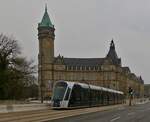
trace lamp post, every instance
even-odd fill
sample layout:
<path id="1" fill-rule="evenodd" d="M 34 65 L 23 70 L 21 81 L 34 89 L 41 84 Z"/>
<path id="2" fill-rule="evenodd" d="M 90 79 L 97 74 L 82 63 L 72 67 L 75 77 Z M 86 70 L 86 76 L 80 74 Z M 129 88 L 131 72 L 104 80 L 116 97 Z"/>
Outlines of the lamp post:
<path id="1" fill-rule="evenodd" d="M 41 79 L 41 86 L 40 84 L 41 90 L 41 103 L 43 103 L 43 102 L 44 96 L 43 98 L 44 94 L 43 96 L 44 87 L 44 83 L 43 85 L 42 81 Z"/>
<path id="2" fill-rule="evenodd" d="M 44 96 L 43 98 L 44 95 L 43 94 L 44 87 L 43 78 L 43 72 L 42 59 L 43 57 L 42 50 L 40 50 L 40 76 L 41 74 L 40 79 L 40 89 L 41 99 L 41 103 L 43 103 Z M 41 45 L 42 47 L 42 43 L 41 41 Z"/>

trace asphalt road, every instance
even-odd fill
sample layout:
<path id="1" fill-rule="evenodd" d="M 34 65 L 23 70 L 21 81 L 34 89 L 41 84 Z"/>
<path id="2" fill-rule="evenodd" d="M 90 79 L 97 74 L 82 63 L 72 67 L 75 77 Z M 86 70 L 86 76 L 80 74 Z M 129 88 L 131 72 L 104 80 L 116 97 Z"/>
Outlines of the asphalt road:
<path id="1" fill-rule="evenodd" d="M 130 106 L 122 107 L 112 110 L 104 111 L 93 113 L 87 114 L 71 117 L 61 119 L 50 121 L 48 122 L 150 122 L 150 102 L 149 102 L 145 104 L 136 105 L 129 107 Z"/>

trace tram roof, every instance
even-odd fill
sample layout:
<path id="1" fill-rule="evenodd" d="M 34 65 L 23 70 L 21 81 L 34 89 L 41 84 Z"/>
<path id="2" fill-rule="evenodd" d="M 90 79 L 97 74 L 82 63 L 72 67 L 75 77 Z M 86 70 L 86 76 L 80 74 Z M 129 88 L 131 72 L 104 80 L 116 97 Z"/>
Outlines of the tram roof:
<path id="1" fill-rule="evenodd" d="M 95 90 L 99 90 L 111 92 L 113 93 L 124 94 L 122 91 L 119 91 L 112 89 L 99 86 L 91 85 L 87 83 L 81 83 L 77 82 L 65 81 L 62 80 L 57 82 L 65 82 L 69 85 L 68 86 L 72 87 L 76 84 L 80 85 L 82 88 L 89 88 Z"/>

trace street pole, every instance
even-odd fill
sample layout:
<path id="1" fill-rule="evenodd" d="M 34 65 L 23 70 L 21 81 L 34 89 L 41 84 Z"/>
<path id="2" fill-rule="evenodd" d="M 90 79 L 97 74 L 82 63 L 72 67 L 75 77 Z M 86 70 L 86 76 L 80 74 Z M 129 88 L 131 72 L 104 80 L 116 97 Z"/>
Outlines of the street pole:
<path id="1" fill-rule="evenodd" d="M 129 106 L 133 105 L 132 104 L 133 94 L 133 90 L 130 86 L 128 90 L 129 96 Z"/>
<path id="2" fill-rule="evenodd" d="M 41 103 L 43 103 L 43 87 L 41 82 Z"/>
<path id="3" fill-rule="evenodd" d="M 43 75 L 42 70 L 42 53 L 40 59 L 41 57 L 41 69 L 40 67 L 41 78 L 40 89 L 41 91 L 40 90 L 41 94 L 41 103 L 43 103 L 43 78 L 42 73 Z"/>
<path id="4" fill-rule="evenodd" d="M 41 46 L 40 51 L 40 73 L 41 77 L 40 78 L 41 82 L 40 85 L 41 99 L 41 103 L 43 103 L 43 86 L 44 88 L 43 80 L 43 76 L 42 69 L 43 71 L 42 62 L 43 58 L 42 60 L 43 56 L 42 51 L 42 41 L 39 42 L 41 42 L 40 45 Z"/>
<path id="5" fill-rule="evenodd" d="M 129 101 L 129 106 L 133 105 L 132 104 L 132 99 L 130 94 Z"/>
<path id="6" fill-rule="evenodd" d="M 52 63 L 52 79 L 51 90 L 51 94 L 52 92 L 52 91 L 54 83 L 54 63 Z"/>

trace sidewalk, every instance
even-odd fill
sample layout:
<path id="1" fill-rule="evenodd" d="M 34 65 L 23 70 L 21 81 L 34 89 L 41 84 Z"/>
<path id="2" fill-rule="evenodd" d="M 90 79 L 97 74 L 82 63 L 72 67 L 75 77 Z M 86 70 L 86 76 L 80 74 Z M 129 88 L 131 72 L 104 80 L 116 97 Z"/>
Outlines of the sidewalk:
<path id="1" fill-rule="evenodd" d="M 138 99 L 134 98 L 133 100 L 132 98 L 132 105 L 147 104 L 146 103 L 150 102 L 150 100 L 147 98 L 142 98 Z M 126 99 L 126 104 L 129 105 L 129 99 Z"/>
<path id="2" fill-rule="evenodd" d="M 28 111 L 33 110 L 48 109 L 50 107 L 48 102 L 44 102 L 43 104 L 38 101 L 34 101 L 28 104 L 14 104 L 0 105 L 0 113 L 17 112 L 20 111 Z"/>
<path id="3" fill-rule="evenodd" d="M 148 98 L 143 98 L 145 99 L 141 99 L 137 100 L 135 104 L 145 104 L 149 102 L 150 102 Z"/>

